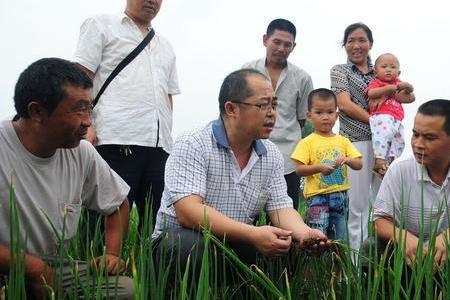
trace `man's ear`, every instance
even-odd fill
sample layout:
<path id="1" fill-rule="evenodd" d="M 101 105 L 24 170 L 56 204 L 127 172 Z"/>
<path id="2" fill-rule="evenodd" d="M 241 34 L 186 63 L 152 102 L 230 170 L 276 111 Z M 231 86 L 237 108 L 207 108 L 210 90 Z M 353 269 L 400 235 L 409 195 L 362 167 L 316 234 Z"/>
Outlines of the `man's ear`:
<path id="1" fill-rule="evenodd" d="M 235 115 L 237 110 L 236 107 L 237 105 L 231 101 L 226 101 L 224 105 L 225 115 L 229 117 L 231 117 Z"/>
<path id="2" fill-rule="evenodd" d="M 401 74 L 401 70 L 399 70 L 398 72 L 399 76 Z"/>
<path id="3" fill-rule="evenodd" d="M 29 118 L 38 122 L 41 122 L 45 116 L 48 116 L 47 108 L 46 110 L 39 102 L 35 101 L 31 101 L 28 105 L 27 107 L 29 116 L 31 117 Z"/>
<path id="4" fill-rule="evenodd" d="M 263 44 L 266 48 L 267 47 L 268 39 L 269 41 L 269 36 L 266 34 L 264 34 L 263 37 Z"/>
<path id="5" fill-rule="evenodd" d="M 309 110 L 306 115 L 308 119 L 311 119 L 311 113 Z"/>

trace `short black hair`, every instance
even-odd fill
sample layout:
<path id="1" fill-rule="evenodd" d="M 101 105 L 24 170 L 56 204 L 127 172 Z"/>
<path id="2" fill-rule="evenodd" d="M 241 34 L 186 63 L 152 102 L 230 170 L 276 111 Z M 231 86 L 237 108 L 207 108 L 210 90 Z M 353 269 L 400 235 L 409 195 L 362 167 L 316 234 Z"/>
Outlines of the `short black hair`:
<path id="1" fill-rule="evenodd" d="M 313 101 L 314 99 L 319 100 L 327 101 L 331 98 L 334 102 L 336 109 L 337 107 L 337 100 L 336 96 L 332 90 L 325 88 L 317 88 L 319 89 L 315 89 L 309 93 L 308 98 L 308 112 L 311 112 Z"/>
<path id="2" fill-rule="evenodd" d="M 435 99 L 426 102 L 421 105 L 418 109 L 418 113 L 429 116 L 442 116 L 446 119 L 445 120 L 443 127 L 444 131 L 449 135 L 450 135 L 450 100 L 444 99 Z"/>
<path id="3" fill-rule="evenodd" d="M 230 101 L 240 101 L 249 97 L 253 94 L 249 87 L 247 79 L 250 76 L 260 76 L 266 80 L 269 80 L 265 75 L 256 69 L 247 68 L 235 71 L 229 74 L 224 80 L 221 86 L 219 96 L 219 110 L 221 115 L 224 115 L 225 111 L 225 102 Z"/>
<path id="4" fill-rule="evenodd" d="M 15 87 L 14 104 L 17 114 L 14 119 L 23 118 L 29 118 L 28 106 L 30 102 L 35 101 L 39 103 L 51 114 L 62 100 L 65 98 L 65 86 L 69 85 L 75 87 L 85 89 L 90 89 L 93 85 L 92 81 L 76 64 L 60 58 L 43 58 L 33 63 L 24 70 L 20 75 Z"/>
<path id="5" fill-rule="evenodd" d="M 273 34 L 275 30 L 285 31 L 291 33 L 295 41 L 296 35 L 296 28 L 294 24 L 286 19 L 279 18 L 270 22 L 268 26 L 266 31 L 266 35 L 269 37 Z"/>
<path id="6" fill-rule="evenodd" d="M 371 45 L 373 44 L 373 37 L 371 29 L 365 24 L 360 22 L 356 23 L 354 23 L 348 26 L 347 27 L 344 32 L 344 37 L 342 41 L 342 46 L 345 46 L 347 42 L 348 36 L 353 32 L 358 29 L 362 29 L 364 30 Z"/>

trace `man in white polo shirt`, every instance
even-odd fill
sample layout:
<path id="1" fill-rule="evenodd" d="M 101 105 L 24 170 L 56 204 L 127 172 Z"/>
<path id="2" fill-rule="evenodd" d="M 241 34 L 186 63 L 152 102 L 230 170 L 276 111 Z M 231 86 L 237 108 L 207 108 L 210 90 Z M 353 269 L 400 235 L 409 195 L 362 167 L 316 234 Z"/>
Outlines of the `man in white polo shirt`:
<path id="1" fill-rule="evenodd" d="M 447 259 L 446 246 L 446 239 L 449 239 L 448 209 L 450 202 L 450 100 L 437 99 L 429 101 L 421 105 L 415 118 L 411 143 L 414 156 L 396 160 L 389 168 L 383 180 L 374 205 L 374 220 L 376 235 L 383 241 L 393 240 L 406 237 L 406 263 L 410 266 L 414 263 L 420 235 L 422 230 L 424 241 L 424 251 L 427 251 L 428 242 L 433 234 L 437 234 L 434 251 L 435 264 L 444 265 Z M 404 221 L 403 227 L 399 228 L 401 217 Z M 433 232 L 436 227 L 438 232 Z"/>
<path id="2" fill-rule="evenodd" d="M 288 57 L 295 47 L 296 29 L 294 24 L 287 20 L 283 19 L 275 19 L 268 25 L 266 33 L 263 37 L 263 43 L 266 49 L 266 57 L 248 63 L 243 66 L 245 68 L 254 68 L 266 75 L 271 81 L 272 86 L 278 99 L 277 122 L 269 138 L 278 148 L 282 153 L 284 161 L 284 177 L 286 181 L 288 194 L 293 201 L 295 209 L 298 203 L 300 180 L 295 171 L 295 164 L 291 161 L 290 157 L 297 144 L 302 137 L 301 129 L 305 124 L 307 109 L 307 98 L 309 94 L 313 89 L 313 84 L 310 75 L 302 69 L 288 61 Z"/>
<path id="3" fill-rule="evenodd" d="M 128 197 L 131 206 L 136 203 L 142 221 L 147 197 L 150 196 L 154 217 L 158 210 L 164 184 L 164 173 L 165 163 L 172 146 L 172 95 L 179 94 L 175 55 L 170 43 L 157 32 L 147 47 L 128 65 L 118 74 L 104 92 L 93 112 L 93 129 L 89 131 L 88 138 L 91 142 L 96 142 L 98 152 L 108 163 L 131 187 Z M 83 23 L 74 59 L 94 81 L 93 91 L 95 96 L 107 78 L 116 66 L 139 44 L 152 28 L 152 21 L 159 11 L 162 0 L 127 0 L 125 12 L 120 15 L 100 15 L 89 18 Z"/>

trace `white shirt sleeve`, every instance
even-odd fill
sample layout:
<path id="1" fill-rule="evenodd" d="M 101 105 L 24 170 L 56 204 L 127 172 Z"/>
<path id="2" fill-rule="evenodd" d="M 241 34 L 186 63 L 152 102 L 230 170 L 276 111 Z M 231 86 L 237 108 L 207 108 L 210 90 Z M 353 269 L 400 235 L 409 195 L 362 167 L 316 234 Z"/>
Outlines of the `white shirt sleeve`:
<path id="1" fill-rule="evenodd" d="M 127 196 L 130 188 L 120 176 L 115 172 L 114 172 L 93 147 L 92 145 L 85 143 L 86 148 L 85 156 L 86 160 L 85 163 L 89 165 L 82 188 L 82 197 L 83 205 L 89 209 L 105 215 L 109 215 L 115 211 L 122 203 Z"/>
<path id="2" fill-rule="evenodd" d="M 176 58 L 174 57 L 172 62 L 171 69 L 168 82 L 168 93 L 171 95 L 175 95 L 180 94 L 180 90 L 178 81 L 178 77 L 176 63 Z"/>
<path id="3" fill-rule="evenodd" d="M 106 36 L 103 29 L 102 25 L 94 18 L 89 18 L 82 24 L 80 30 L 80 34 L 77 46 L 74 56 L 74 61 L 80 64 L 88 69 L 94 73 L 98 70 L 97 69 L 101 62 L 102 58 L 103 49 L 106 43 Z"/>

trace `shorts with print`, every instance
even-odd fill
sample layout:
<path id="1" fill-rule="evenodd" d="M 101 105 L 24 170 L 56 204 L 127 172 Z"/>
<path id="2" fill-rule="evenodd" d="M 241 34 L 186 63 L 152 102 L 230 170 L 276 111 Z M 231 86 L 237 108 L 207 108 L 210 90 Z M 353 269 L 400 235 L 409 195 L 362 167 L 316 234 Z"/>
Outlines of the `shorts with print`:
<path id="1" fill-rule="evenodd" d="M 327 235 L 328 238 L 345 241 L 346 233 L 346 223 L 348 207 L 348 196 L 347 191 L 324 194 L 320 194 L 307 199 L 308 211 L 308 219 L 311 227 L 320 230 Z"/>
<path id="2" fill-rule="evenodd" d="M 401 122 L 390 115 L 386 114 L 378 114 L 370 117 L 369 121 L 372 134 L 372 143 L 375 157 L 387 160 L 391 160 L 399 157 L 402 153 L 405 147 L 403 128 Z"/>

